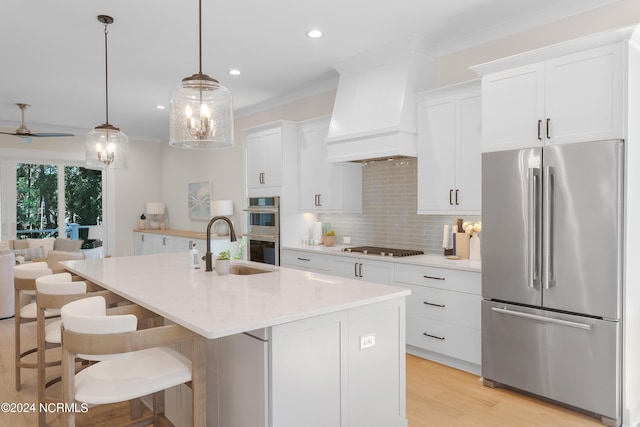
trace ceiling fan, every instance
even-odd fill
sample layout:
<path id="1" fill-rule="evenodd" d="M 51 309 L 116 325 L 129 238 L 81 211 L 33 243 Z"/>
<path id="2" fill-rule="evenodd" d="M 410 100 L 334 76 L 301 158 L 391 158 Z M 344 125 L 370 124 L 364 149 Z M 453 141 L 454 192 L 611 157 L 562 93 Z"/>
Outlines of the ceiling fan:
<path id="1" fill-rule="evenodd" d="M 4 132 L 0 132 L 0 133 L 5 134 L 17 136 L 23 138 L 27 144 L 31 142 L 31 137 L 69 137 L 75 135 L 71 133 L 59 133 L 45 132 L 33 133 L 29 130 L 25 124 L 24 115 L 25 110 L 31 106 L 29 104 L 19 103 L 15 103 L 21 111 L 22 118 L 20 127 L 16 129 L 15 133 Z"/>

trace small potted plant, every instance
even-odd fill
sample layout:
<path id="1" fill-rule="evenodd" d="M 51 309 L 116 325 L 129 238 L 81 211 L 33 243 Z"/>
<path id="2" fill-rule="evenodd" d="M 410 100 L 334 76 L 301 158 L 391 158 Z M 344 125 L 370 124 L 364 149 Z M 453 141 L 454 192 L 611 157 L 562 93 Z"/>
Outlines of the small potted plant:
<path id="1" fill-rule="evenodd" d="M 215 269 L 218 275 L 225 275 L 229 274 L 230 268 L 230 251 L 227 250 L 219 253 L 217 258 L 215 262 Z"/>
<path id="2" fill-rule="evenodd" d="M 333 229 L 329 229 L 326 233 L 322 235 L 322 242 L 325 246 L 330 247 L 334 245 L 336 238 L 335 232 Z"/>

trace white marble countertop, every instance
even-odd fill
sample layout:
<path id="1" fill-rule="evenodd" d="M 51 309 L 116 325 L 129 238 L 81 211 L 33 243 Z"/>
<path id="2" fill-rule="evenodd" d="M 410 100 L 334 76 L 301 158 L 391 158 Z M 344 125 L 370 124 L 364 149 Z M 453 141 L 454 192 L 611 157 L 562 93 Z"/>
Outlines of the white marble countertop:
<path id="1" fill-rule="evenodd" d="M 204 265 L 198 270 L 190 269 L 186 252 L 142 256 L 116 257 L 94 260 L 75 260 L 61 263 L 69 270 L 207 338 L 217 338 L 343 310 L 409 295 L 410 291 L 402 288 L 250 262 L 242 261 L 233 262 L 273 271 L 268 273 L 252 275 L 235 275 L 219 276 L 215 272 L 204 272 Z"/>
<path id="2" fill-rule="evenodd" d="M 467 259 L 455 260 L 448 259 L 443 255 L 430 254 L 409 256 L 405 257 L 392 257 L 376 255 L 366 255 L 354 252 L 353 253 L 343 252 L 344 247 L 345 248 L 354 246 L 336 245 L 331 247 L 327 247 L 323 245 L 294 245 L 281 248 L 286 249 L 333 255 L 374 260 L 413 265 L 453 269 L 477 272 L 481 272 L 481 261 L 471 261 Z"/>

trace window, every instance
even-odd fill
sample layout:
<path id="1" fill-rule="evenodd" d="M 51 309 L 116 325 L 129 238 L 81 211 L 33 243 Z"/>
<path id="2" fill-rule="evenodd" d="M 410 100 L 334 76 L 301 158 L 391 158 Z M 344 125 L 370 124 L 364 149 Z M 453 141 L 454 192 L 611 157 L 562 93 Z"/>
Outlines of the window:
<path id="1" fill-rule="evenodd" d="M 16 163 L 16 230 L 18 238 L 33 238 L 63 236 L 73 239 L 81 239 L 85 241 L 83 247 L 92 247 L 93 242 L 88 241 L 88 226 L 102 224 L 102 171 L 74 166 Z M 63 175 L 58 174 L 59 170 L 64 170 Z"/>

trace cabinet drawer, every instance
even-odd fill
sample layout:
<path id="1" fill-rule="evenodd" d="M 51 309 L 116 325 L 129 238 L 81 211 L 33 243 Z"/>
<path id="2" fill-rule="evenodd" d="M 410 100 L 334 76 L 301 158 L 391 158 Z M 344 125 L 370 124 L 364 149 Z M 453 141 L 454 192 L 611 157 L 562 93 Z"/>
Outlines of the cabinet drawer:
<path id="1" fill-rule="evenodd" d="M 292 266 L 292 267 L 310 271 L 326 272 L 330 274 L 332 269 L 332 257 L 328 255 L 317 254 L 301 251 L 281 250 L 281 265 L 286 266 Z"/>
<path id="2" fill-rule="evenodd" d="M 481 316 L 480 312 L 481 306 L 481 297 L 477 295 L 414 285 L 403 284 L 402 286 L 411 289 L 411 294 L 407 301 L 407 314 L 476 329 L 480 329 L 480 324 Z"/>
<path id="3" fill-rule="evenodd" d="M 420 266 L 396 264 L 394 276 L 395 282 L 432 287 L 442 289 L 481 295 L 481 278 L 480 273 L 475 272 Z"/>
<path id="4" fill-rule="evenodd" d="M 407 344 L 476 364 L 480 364 L 481 360 L 481 330 L 441 322 L 411 315 L 407 315 L 407 327 L 406 340 Z"/>

